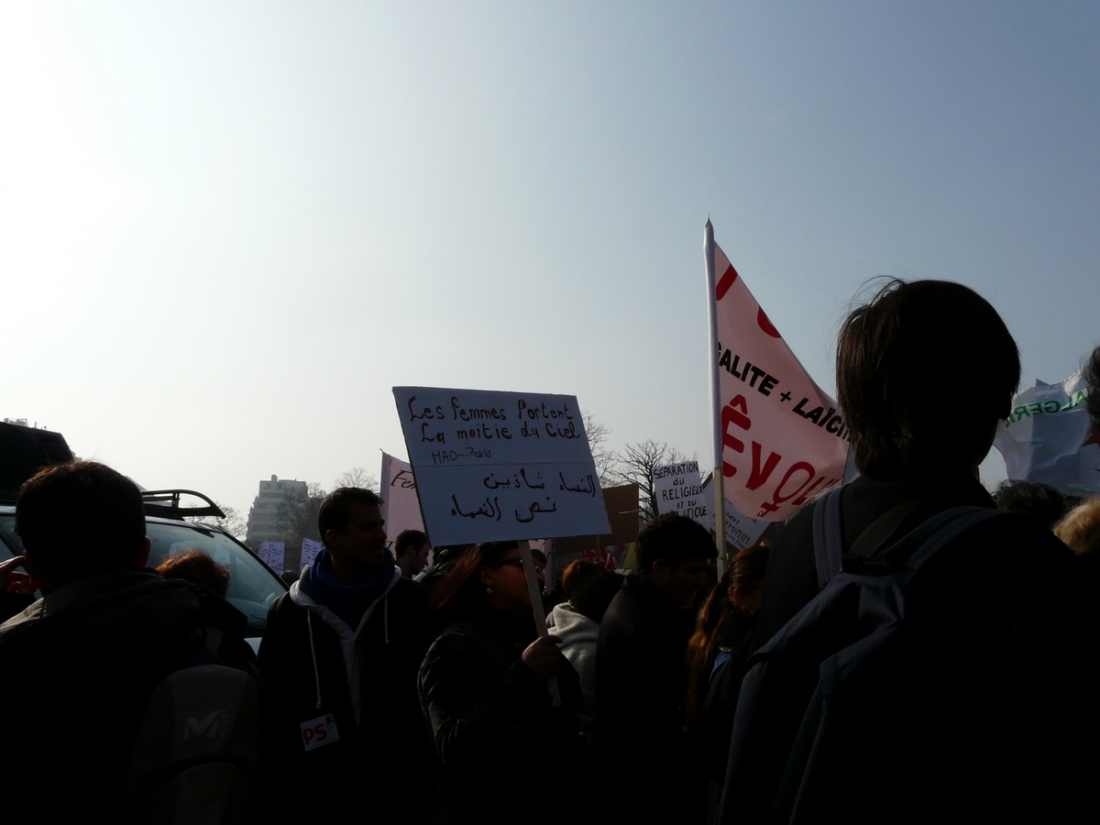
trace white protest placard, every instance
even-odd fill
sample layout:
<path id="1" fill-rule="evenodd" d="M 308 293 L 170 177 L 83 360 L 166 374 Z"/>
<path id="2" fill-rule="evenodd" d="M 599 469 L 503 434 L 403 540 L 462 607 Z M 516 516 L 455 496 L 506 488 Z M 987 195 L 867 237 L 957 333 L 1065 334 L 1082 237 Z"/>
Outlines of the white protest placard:
<path id="1" fill-rule="evenodd" d="M 724 537 L 726 542 L 734 547 L 739 551 L 756 544 L 766 529 L 770 526 L 770 522 L 750 518 L 740 513 L 727 500 L 724 515 L 725 533 Z"/>
<path id="2" fill-rule="evenodd" d="M 655 467 L 653 477 L 658 513 L 675 512 L 692 519 L 709 529 L 713 529 L 714 523 L 711 503 L 708 499 L 701 482 L 698 462 L 694 460 Z"/>
<path id="3" fill-rule="evenodd" d="M 426 532 L 421 512 L 414 473 L 409 464 L 383 451 L 381 469 L 380 493 L 383 501 L 381 512 L 388 538 L 387 545 L 390 549 L 400 533 L 410 529 Z"/>
<path id="4" fill-rule="evenodd" d="M 427 528 L 433 544 L 442 545 L 610 533 L 610 527 L 578 404 L 574 396 L 395 386 L 394 394 Z"/>
<path id="5" fill-rule="evenodd" d="M 304 568 L 312 563 L 324 545 L 320 542 L 305 538 L 302 538 L 300 566 Z"/>
<path id="6" fill-rule="evenodd" d="M 756 544 L 767 529 L 771 523 L 766 521 L 751 518 L 740 512 L 729 500 L 724 500 L 724 541 L 739 551 Z M 703 485 L 704 492 L 708 502 L 713 500 L 712 476 L 709 474 Z"/>
<path id="7" fill-rule="evenodd" d="M 277 573 L 282 573 L 285 555 L 285 544 L 282 542 L 261 542 L 258 554 L 261 560 L 271 569 Z"/>

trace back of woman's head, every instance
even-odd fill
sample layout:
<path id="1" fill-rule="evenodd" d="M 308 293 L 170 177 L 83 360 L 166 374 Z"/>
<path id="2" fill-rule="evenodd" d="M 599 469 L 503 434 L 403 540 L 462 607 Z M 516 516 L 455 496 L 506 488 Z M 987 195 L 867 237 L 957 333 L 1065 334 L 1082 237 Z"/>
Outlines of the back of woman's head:
<path id="1" fill-rule="evenodd" d="M 710 591 L 697 615 L 695 631 L 689 639 L 685 655 L 688 683 L 684 701 L 685 719 L 690 723 L 697 719 L 706 695 L 710 670 L 717 649 L 719 632 L 733 608 L 730 601 L 731 583 L 731 571 L 727 571 Z"/>
<path id="2" fill-rule="evenodd" d="M 851 434 L 857 464 L 862 471 L 882 477 L 896 476 L 918 467 L 967 467 L 980 461 L 988 449 L 996 421 L 1007 416 L 1021 374 L 1017 346 L 997 311 L 973 290 L 959 284 L 942 281 L 905 282 L 891 278 L 868 303 L 855 309 L 844 322 L 838 341 L 836 375 L 839 403 Z M 948 387 L 965 383 L 965 400 L 947 410 L 938 408 L 934 399 Z"/>
<path id="3" fill-rule="evenodd" d="M 600 624 L 607 608 L 622 584 L 622 577 L 593 562 L 578 560 L 566 565 L 562 574 L 562 584 L 563 594 L 574 610 Z"/>
<path id="4" fill-rule="evenodd" d="M 230 581 L 229 567 L 214 562 L 212 558 L 196 548 L 178 556 L 171 557 L 160 564 L 156 569 L 165 579 L 179 578 L 203 586 L 220 597 L 225 598 Z"/>
<path id="5" fill-rule="evenodd" d="M 455 563 L 453 567 L 435 588 L 429 603 L 429 611 L 448 619 L 459 618 L 467 614 L 485 601 L 485 588 L 479 580 L 478 573 L 482 567 L 491 567 L 499 563 L 508 552 L 518 549 L 518 542 L 513 541 L 479 544 L 468 549 Z"/>
<path id="6" fill-rule="evenodd" d="M 769 548 L 761 543 L 740 550 L 731 560 L 729 576 L 730 576 L 729 588 L 731 593 L 735 588 L 746 594 L 752 592 L 762 587 L 765 578 L 769 555 Z"/>
<path id="7" fill-rule="evenodd" d="M 1078 555 L 1100 557 L 1100 496 L 1087 500 L 1072 510 L 1062 518 L 1054 528 L 1054 534 Z"/>

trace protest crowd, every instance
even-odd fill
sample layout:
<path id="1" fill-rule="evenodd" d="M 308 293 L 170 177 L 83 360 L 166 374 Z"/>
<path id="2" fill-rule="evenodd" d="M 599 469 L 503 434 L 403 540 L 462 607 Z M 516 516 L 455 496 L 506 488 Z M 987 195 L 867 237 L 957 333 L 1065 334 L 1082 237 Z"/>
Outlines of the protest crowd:
<path id="1" fill-rule="evenodd" d="M 140 490 L 129 479 L 100 464 L 80 461 L 44 468 L 19 491 L 15 525 L 26 555 L 0 565 L 0 656 L 12 706 L 6 741 L 19 766 L 12 789 L 55 820 L 72 822 L 691 823 L 1014 821 L 1092 819 L 1100 726 L 1100 581 L 1100 499 L 1073 501 L 1045 485 L 1008 481 L 994 498 L 976 477 L 1021 379 L 1014 339 L 993 307 L 969 288 L 941 281 L 892 282 L 846 318 L 837 347 L 838 409 L 860 474 L 814 498 L 752 546 L 727 555 L 719 578 L 714 534 L 693 519 L 667 512 L 641 528 L 630 572 L 576 560 L 540 584 L 550 635 L 539 635 L 520 541 L 489 541 L 435 548 L 430 568 L 426 534 L 398 535 L 391 555 L 378 493 L 362 488 L 337 488 L 321 505 L 318 528 L 325 546 L 271 608 L 258 655 L 243 640 L 244 617 L 223 600 L 227 573 L 201 552 L 149 569 Z M 926 406 L 947 365 L 971 378 L 965 401 L 949 418 Z M 220 715 L 189 717 L 186 703 L 200 690 L 225 698 Z M 1087 398 L 1093 426 L 1100 433 L 1100 392 Z M 1100 379 L 1100 347 L 1085 372 L 1093 388 Z M 181 744 L 167 728 L 186 719 Z"/>

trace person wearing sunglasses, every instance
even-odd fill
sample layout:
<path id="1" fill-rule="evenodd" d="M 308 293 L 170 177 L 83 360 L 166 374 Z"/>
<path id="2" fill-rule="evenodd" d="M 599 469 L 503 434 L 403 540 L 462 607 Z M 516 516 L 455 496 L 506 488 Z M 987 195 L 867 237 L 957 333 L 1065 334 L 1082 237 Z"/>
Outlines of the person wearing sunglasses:
<path id="1" fill-rule="evenodd" d="M 423 660 L 418 681 L 422 709 L 431 726 L 437 753 L 443 765 L 435 822 L 549 822 L 563 813 L 564 794 L 553 794 L 548 801 L 524 780 L 498 782 L 488 797 L 484 791 L 486 777 L 497 771 L 500 777 L 535 777 L 545 765 L 577 757 L 578 729 L 575 713 L 581 702 L 578 676 L 558 650 L 558 638 L 551 636 L 537 637 L 528 588 L 517 542 L 481 544 L 467 552 L 435 590 L 431 606 L 440 631 Z M 548 684 L 556 676 L 562 704 L 554 708 Z"/>

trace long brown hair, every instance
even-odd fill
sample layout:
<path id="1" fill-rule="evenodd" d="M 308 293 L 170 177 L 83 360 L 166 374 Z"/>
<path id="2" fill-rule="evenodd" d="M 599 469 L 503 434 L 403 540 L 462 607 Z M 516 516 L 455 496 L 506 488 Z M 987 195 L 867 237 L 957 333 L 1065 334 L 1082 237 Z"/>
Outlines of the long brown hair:
<path id="1" fill-rule="evenodd" d="M 732 592 L 735 588 L 749 593 L 764 582 L 769 551 L 765 544 L 759 543 L 737 553 L 731 561 L 730 568 L 711 591 L 698 615 L 695 631 L 689 640 L 686 655 L 686 663 L 688 670 L 688 686 L 685 698 L 686 721 L 691 722 L 698 718 L 708 690 L 711 670 L 714 664 L 721 628 L 731 616 L 740 618 L 747 630 L 751 617 L 732 602 Z"/>

